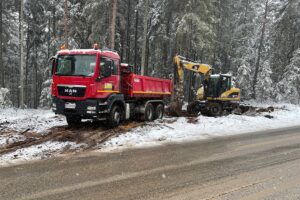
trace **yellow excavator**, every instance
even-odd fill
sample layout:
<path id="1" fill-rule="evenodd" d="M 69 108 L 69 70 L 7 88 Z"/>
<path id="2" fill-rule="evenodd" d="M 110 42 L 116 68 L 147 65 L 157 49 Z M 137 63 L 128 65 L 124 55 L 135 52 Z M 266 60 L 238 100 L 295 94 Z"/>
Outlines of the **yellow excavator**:
<path id="1" fill-rule="evenodd" d="M 204 79 L 202 85 L 199 89 L 198 88 L 196 101 L 189 103 L 187 109 L 188 113 L 193 114 L 197 114 L 199 113 L 210 116 L 218 116 L 222 115 L 225 111 L 230 112 L 239 106 L 240 98 L 240 89 L 232 87 L 232 76 L 225 74 L 213 74 L 213 69 L 210 65 L 198 63 L 181 56 L 178 55 L 174 57 L 174 63 L 177 70 L 177 77 L 178 79 L 177 84 L 174 85 L 174 89 L 173 108 L 173 112 L 178 113 L 178 109 L 182 110 L 184 92 L 183 91 L 184 73 L 184 69 L 200 74 L 204 74 Z"/>

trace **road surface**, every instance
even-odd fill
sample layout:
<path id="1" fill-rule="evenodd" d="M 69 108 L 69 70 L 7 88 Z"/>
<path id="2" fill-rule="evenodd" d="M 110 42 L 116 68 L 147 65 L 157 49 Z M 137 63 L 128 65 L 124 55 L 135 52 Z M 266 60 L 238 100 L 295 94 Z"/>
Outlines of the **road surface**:
<path id="1" fill-rule="evenodd" d="M 286 199 L 291 200 L 300 198 L 300 127 L 261 132 L 236 136 L 224 137 L 181 144 L 173 144 L 144 149 L 137 149 L 111 153 L 93 153 L 60 157 L 44 161 L 33 162 L 14 166 L 0 168 L 0 200 L 27 199 L 70 199 L 87 200 L 92 199 L 109 200 L 116 199 L 120 200 L 135 199 L 151 200 L 164 199 L 176 200 L 225 199 L 235 200 L 246 199 Z"/>

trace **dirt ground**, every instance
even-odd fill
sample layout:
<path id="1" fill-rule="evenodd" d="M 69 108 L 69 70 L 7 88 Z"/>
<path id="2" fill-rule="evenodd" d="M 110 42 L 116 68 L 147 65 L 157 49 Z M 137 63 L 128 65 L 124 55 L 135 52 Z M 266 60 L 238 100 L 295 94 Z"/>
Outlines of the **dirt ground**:
<path id="1" fill-rule="evenodd" d="M 17 139 L 16 142 L 10 142 L 0 148 L 0 156 L 14 151 L 19 149 L 28 147 L 44 143 L 48 141 L 74 142 L 78 144 L 84 144 L 80 150 L 83 151 L 92 149 L 98 145 L 104 142 L 113 137 L 115 137 L 123 133 L 127 132 L 131 129 L 143 125 L 143 122 L 128 122 L 116 128 L 112 129 L 105 128 L 104 124 L 88 122 L 83 122 L 79 127 L 71 128 L 67 126 L 62 126 L 54 127 L 49 130 L 48 134 L 45 135 L 28 130 L 28 129 L 22 132 L 18 132 L 11 130 L 5 131 L 0 134 L 9 136 L 18 135 L 23 136 L 27 139 L 19 141 Z M 63 152 L 64 153 L 75 151 L 74 149 L 65 148 Z M 75 150 L 78 151 L 78 149 Z"/>
<path id="2" fill-rule="evenodd" d="M 30 146 L 42 144 L 48 141 L 69 142 L 73 142 L 77 144 L 81 144 L 80 148 L 73 149 L 68 146 L 64 148 L 64 150 L 60 153 L 69 153 L 73 152 L 93 150 L 106 141 L 112 138 L 128 132 L 133 129 L 148 124 L 145 122 L 127 122 L 114 129 L 105 128 L 104 123 L 96 122 L 83 122 L 80 126 L 73 128 L 66 126 L 59 126 L 50 128 L 47 132 L 47 134 L 42 134 L 26 129 L 22 131 L 17 131 L 6 128 L 6 126 L 10 122 L 3 122 L 0 126 L 0 132 L 1 136 L 5 136 L 12 139 L 5 144 L 0 145 L 0 156 L 8 153 L 13 152 L 19 149 L 30 147 Z M 253 116 L 261 114 L 268 118 L 272 118 L 272 113 L 275 109 L 279 109 L 272 107 L 255 107 L 246 105 L 241 107 L 232 114 Z M 182 112 L 182 116 L 187 118 L 188 123 L 198 123 L 197 115 L 190 115 L 186 112 Z M 166 126 L 175 122 L 173 118 L 166 118 L 162 121 Z"/>

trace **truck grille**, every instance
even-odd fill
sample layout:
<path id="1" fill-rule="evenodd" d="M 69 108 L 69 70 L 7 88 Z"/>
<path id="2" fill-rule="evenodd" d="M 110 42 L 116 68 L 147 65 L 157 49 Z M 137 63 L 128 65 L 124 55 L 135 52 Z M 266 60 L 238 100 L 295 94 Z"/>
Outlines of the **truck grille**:
<path id="1" fill-rule="evenodd" d="M 58 93 L 60 96 L 77 97 L 84 97 L 85 95 L 86 87 L 84 86 L 75 86 L 69 85 L 71 86 L 67 85 L 58 85 Z"/>

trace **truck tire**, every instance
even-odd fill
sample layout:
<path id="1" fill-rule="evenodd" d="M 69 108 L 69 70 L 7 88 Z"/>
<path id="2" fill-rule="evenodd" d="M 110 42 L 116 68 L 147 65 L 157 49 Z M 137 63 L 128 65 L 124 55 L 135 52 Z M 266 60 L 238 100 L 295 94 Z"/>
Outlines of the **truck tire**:
<path id="1" fill-rule="evenodd" d="M 114 105 L 110 111 L 110 112 L 107 117 L 107 125 L 111 128 L 117 127 L 120 123 L 122 119 L 122 110 L 118 105 Z"/>
<path id="2" fill-rule="evenodd" d="M 74 127 L 79 126 L 81 122 L 81 118 L 77 116 L 66 116 L 66 119 L 69 127 Z"/>
<path id="3" fill-rule="evenodd" d="M 209 115 L 214 117 L 221 116 L 222 114 L 222 107 L 220 103 L 214 102 L 210 102 L 212 103 L 208 103 L 207 107 Z"/>
<path id="4" fill-rule="evenodd" d="M 163 104 L 158 104 L 155 109 L 155 115 L 154 119 L 162 119 L 164 115 L 164 108 Z"/>
<path id="5" fill-rule="evenodd" d="M 153 121 L 155 116 L 155 112 L 154 107 L 152 103 L 148 103 L 145 109 L 145 112 L 143 116 L 144 121 Z"/>

